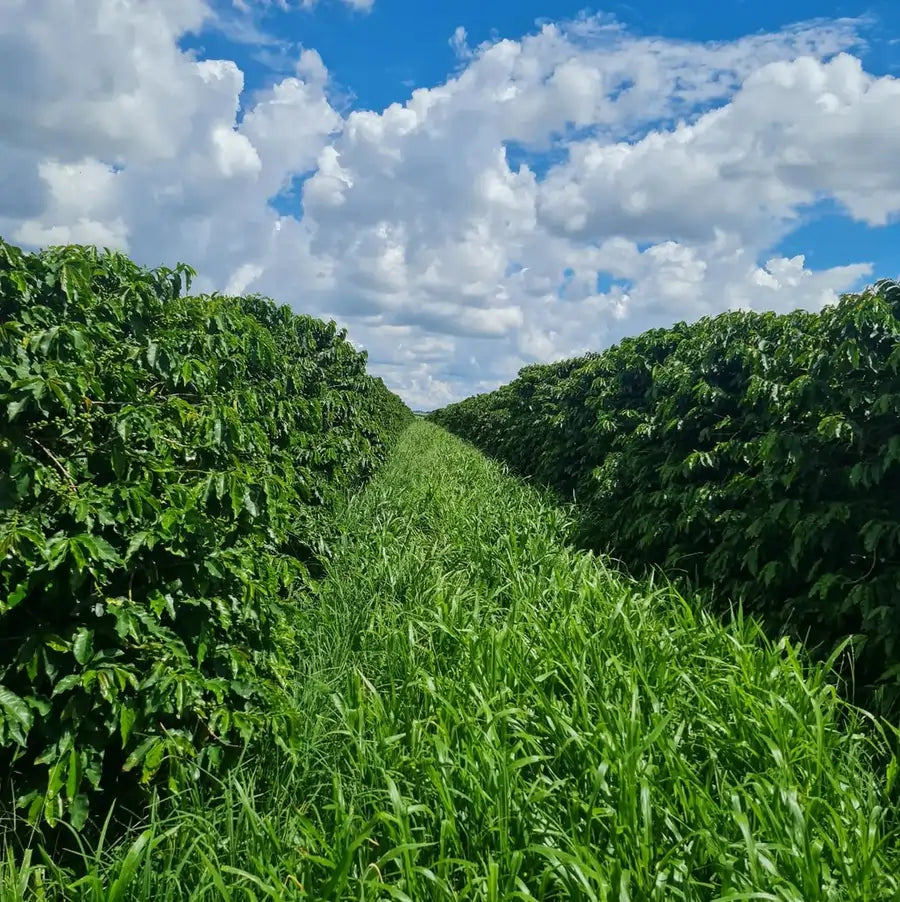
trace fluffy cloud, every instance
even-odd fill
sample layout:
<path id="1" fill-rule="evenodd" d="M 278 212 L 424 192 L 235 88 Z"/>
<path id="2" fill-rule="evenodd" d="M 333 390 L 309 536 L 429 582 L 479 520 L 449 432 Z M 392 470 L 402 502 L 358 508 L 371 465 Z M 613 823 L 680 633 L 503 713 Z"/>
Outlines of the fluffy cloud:
<path id="1" fill-rule="evenodd" d="M 321 0 L 231 0 L 233 6 L 241 12 L 250 12 L 257 8 L 264 8 L 274 6 L 284 10 L 290 10 L 293 6 L 311 11 Z M 347 7 L 365 12 L 370 11 L 374 5 L 374 0 L 341 0 Z"/>
<path id="2" fill-rule="evenodd" d="M 866 74 L 858 58 L 858 22 L 821 21 L 716 45 L 634 37 L 611 20 L 588 16 L 473 48 L 461 28 L 450 39 L 462 67 L 456 75 L 379 111 L 337 112 L 324 62 L 313 49 L 296 56 L 291 73 L 260 92 L 246 93 L 242 68 L 232 60 L 197 59 L 178 48 L 180 37 L 218 20 L 202 0 L 7 0 L 0 14 L 0 235 L 30 246 L 76 241 L 122 248 L 149 265 L 185 260 L 200 270 L 199 290 L 262 291 L 305 311 L 340 319 L 356 343 L 369 348 L 371 365 L 415 406 L 433 406 L 506 381 L 524 364 L 598 348 L 644 329 L 738 307 L 781 310 L 819 307 L 874 274 L 866 260 L 813 271 L 801 255 L 786 259 L 775 250 L 809 204 L 830 198 L 855 220 L 881 226 L 900 213 L 900 131 L 900 81 Z M 363 10 L 370 2 L 343 0 Z"/>

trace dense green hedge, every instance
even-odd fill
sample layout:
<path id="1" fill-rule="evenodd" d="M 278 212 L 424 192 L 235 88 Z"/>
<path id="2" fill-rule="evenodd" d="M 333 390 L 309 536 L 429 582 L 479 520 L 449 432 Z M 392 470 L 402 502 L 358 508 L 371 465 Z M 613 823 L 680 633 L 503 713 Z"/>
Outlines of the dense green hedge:
<path id="1" fill-rule="evenodd" d="M 641 335 L 601 353 L 548 366 L 527 366 L 510 385 L 434 412 L 431 418 L 524 473 L 581 502 L 587 543 L 635 568 L 656 565 L 685 572 L 723 605 L 737 600 L 778 628 L 791 628 L 827 649 L 847 635 L 858 635 L 855 675 L 858 684 L 881 684 L 881 703 L 888 706 L 900 696 L 900 285 L 885 280 L 818 313 L 796 312 L 786 315 L 735 312 Z"/>
<path id="2" fill-rule="evenodd" d="M 365 360 L 331 324 L 295 314 L 261 297 L 183 296 L 193 273 L 187 266 L 146 271 L 123 255 L 70 246 L 28 255 L 0 240 L 0 774 L 8 773 L 32 819 L 85 821 L 91 789 L 166 775 L 175 786 L 199 766 L 213 769 L 259 730 L 287 739 L 292 723 L 282 702 L 286 676 L 294 665 L 293 609 L 315 583 L 311 568 L 326 541 L 335 500 L 370 476 L 411 414 L 401 401 L 365 371 Z"/>

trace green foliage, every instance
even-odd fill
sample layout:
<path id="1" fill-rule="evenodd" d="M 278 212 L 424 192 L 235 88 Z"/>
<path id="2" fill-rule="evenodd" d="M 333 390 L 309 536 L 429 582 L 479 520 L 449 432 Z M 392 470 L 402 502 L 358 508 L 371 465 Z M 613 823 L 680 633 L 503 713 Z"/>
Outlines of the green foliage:
<path id="1" fill-rule="evenodd" d="M 295 610 L 315 583 L 310 569 L 325 546 L 335 501 L 369 479 L 410 414 L 401 401 L 365 372 L 365 355 L 355 350 L 333 324 L 294 314 L 262 297 L 189 296 L 191 268 L 144 270 L 120 254 L 66 246 L 30 256 L 0 240 L 0 770 L 8 770 L 30 818 L 84 824 L 91 790 L 113 787 L 124 772 L 144 784 L 164 775 L 175 789 L 204 768 L 216 770 L 240 744 L 264 730 L 285 741 L 293 728 L 282 697 L 295 663 Z"/>
<path id="2" fill-rule="evenodd" d="M 568 546 L 568 512 L 434 426 L 418 422 L 405 432 L 390 462 L 347 508 L 316 606 L 304 616 L 296 689 L 305 720 L 295 757 L 267 747 L 230 770 L 216 790 L 205 785 L 164 803 L 136 830 L 103 844 L 81 838 L 74 862 L 43 855 L 38 843 L 5 855 L 0 838 L 0 898 L 14 900 L 201 902 L 275 900 L 412 900 L 416 902 L 624 902 L 719 902 L 756 899 L 783 902 L 896 902 L 900 888 L 900 809 L 896 804 L 897 760 L 891 758 L 884 777 L 872 766 L 885 738 L 836 695 L 828 667 L 809 664 L 793 642 L 768 643 L 750 618 L 725 624 L 666 584 L 642 585 L 609 570 L 600 559 Z"/>
<path id="3" fill-rule="evenodd" d="M 778 629 L 788 627 L 829 649 L 845 636 L 856 635 L 856 678 L 861 685 L 876 686 L 886 711 L 900 695 L 900 285 L 884 280 L 860 295 L 849 295 L 820 313 L 762 314 L 737 312 L 639 335 L 599 354 L 548 366 L 526 367 L 510 385 L 437 411 L 432 418 L 516 469 L 582 502 L 587 543 L 635 567 L 659 566 L 686 571 L 695 583 L 726 603 L 739 600 Z"/>

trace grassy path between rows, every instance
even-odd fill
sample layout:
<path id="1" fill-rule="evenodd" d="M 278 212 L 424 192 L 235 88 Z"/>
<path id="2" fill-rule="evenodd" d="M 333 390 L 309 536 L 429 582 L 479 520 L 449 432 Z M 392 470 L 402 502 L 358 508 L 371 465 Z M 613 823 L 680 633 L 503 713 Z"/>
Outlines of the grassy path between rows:
<path id="1" fill-rule="evenodd" d="M 900 822 L 875 760 L 874 727 L 839 702 L 823 668 L 806 668 L 790 645 L 771 646 L 751 622 L 724 627 L 669 588 L 632 583 L 606 569 L 599 559 L 569 547 L 566 513 L 437 427 L 417 421 L 404 435 L 391 463 L 345 512 L 342 533 L 316 606 L 305 611 L 297 678 L 298 745 L 290 752 L 260 749 L 214 793 L 201 789 L 155 817 L 138 839 L 87 852 L 82 874 L 52 872 L 34 851 L 30 865 L 0 865 L 3 898 L 178 899 L 617 900 L 887 900 L 900 898 Z"/>

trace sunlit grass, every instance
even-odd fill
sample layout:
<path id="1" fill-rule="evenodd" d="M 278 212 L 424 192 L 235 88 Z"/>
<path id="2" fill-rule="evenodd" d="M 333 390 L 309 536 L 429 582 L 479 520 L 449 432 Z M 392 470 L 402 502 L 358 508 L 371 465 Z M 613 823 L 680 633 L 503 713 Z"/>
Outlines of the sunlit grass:
<path id="1" fill-rule="evenodd" d="M 886 784 L 878 726 L 840 701 L 823 666 L 810 667 L 790 644 L 770 644 L 751 621 L 725 626 L 668 587 L 633 583 L 568 544 L 567 513 L 435 427 L 418 421 L 408 430 L 388 467 L 346 510 L 341 535 L 317 607 L 301 611 L 305 640 L 297 666 L 297 710 L 302 736 L 293 754 L 257 748 L 217 789 L 203 785 L 158 811 L 126 839 L 87 848 L 64 871 L 33 847 L 6 849 L 0 868 L 1 899 L 396 899 L 797 900 L 887 900 L 900 898 L 900 824 Z"/>

